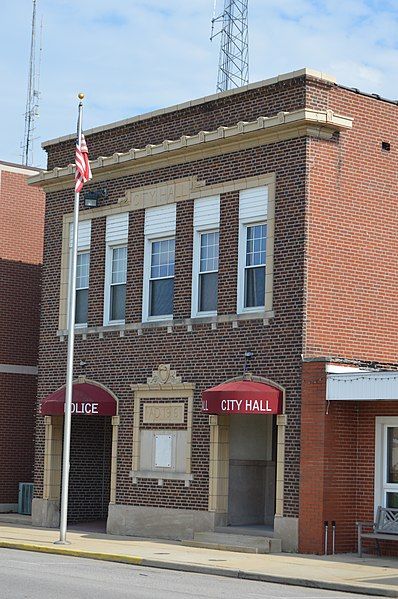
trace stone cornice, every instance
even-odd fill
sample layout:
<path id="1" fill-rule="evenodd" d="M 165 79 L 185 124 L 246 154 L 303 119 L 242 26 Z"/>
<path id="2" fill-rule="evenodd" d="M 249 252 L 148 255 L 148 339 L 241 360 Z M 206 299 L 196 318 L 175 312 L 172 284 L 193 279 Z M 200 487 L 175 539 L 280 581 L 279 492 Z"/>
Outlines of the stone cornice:
<path id="1" fill-rule="evenodd" d="M 101 156 L 90 162 L 93 174 L 94 182 L 186 162 L 284 140 L 307 136 L 313 136 L 329 140 L 334 133 L 352 127 L 352 118 L 335 114 L 332 110 L 320 111 L 304 108 L 291 112 L 281 112 L 271 118 L 261 116 L 254 121 L 247 122 L 241 121 L 230 127 L 221 126 L 212 131 L 201 131 L 192 136 L 182 136 L 176 140 L 165 140 L 160 144 L 155 145 L 149 144 L 144 148 L 130 150 L 124 153 L 116 153 L 107 157 Z M 75 165 L 71 164 L 62 168 L 57 167 L 50 171 L 43 171 L 29 178 L 28 183 L 43 187 L 49 191 L 73 187 Z"/>
<path id="2" fill-rule="evenodd" d="M 336 83 L 336 78 L 324 72 L 318 71 L 307 67 L 302 69 L 278 75 L 268 79 L 250 83 L 247 85 L 191 100 L 178 104 L 141 114 L 125 119 L 92 128 L 84 131 L 86 138 L 91 135 L 116 128 L 133 124 L 174 112 L 176 112 L 204 104 L 210 102 L 241 94 L 253 90 L 273 85 L 304 76 L 319 80 L 327 84 L 332 85 Z M 45 148 L 67 141 L 76 139 L 76 132 L 42 142 L 42 147 Z"/>

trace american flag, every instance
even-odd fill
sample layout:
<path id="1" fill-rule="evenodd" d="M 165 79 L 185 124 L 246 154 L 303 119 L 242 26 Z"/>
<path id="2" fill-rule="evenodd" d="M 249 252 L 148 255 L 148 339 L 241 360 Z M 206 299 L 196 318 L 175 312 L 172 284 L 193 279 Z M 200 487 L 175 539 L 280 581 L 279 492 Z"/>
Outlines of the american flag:
<path id="1" fill-rule="evenodd" d="M 75 176 L 75 192 L 79 193 L 83 187 L 83 184 L 91 179 L 92 175 L 88 155 L 88 149 L 85 140 L 83 133 L 81 136 L 80 145 L 78 139 L 76 144 L 75 163 L 76 167 Z"/>

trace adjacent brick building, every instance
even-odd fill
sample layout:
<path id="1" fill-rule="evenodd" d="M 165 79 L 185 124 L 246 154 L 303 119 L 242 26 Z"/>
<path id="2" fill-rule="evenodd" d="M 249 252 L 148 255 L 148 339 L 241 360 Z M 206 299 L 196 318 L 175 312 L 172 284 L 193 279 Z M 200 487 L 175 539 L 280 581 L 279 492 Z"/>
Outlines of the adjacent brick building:
<path id="1" fill-rule="evenodd" d="M 45 197 L 43 191 L 27 186 L 27 176 L 37 173 L 37 169 L 0 161 L 0 283 L 1 287 L 0 302 L 0 511 L 17 511 L 19 482 L 33 482 L 34 421 L 37 387 L 37 368 L 38 354 L 40 285 L 43 249 L 44 209 Z"/>
<path id="2" fill-rule="evenodd" d="M 107 189 L 97 208 L 81 208 L 79 229 L 74 414 L 72 418 L 76 447 L 71 458 L 70 518 L 74 521 L 107 517 L 109 532 L 188 539 L 196 532 L 229 525 L 264 525 L 272 528 L 286 550 L 323 552 L 325 520 L 336 522 L 336 549 L 342 551 L 355 548 L 355 520 L 372 518 L 376 497 L 382 502 L 398 491 L 396 443 L 398 436 L 398 404 L 393 401 L 330 401 L 325 379 L 353 372 L 358 378 L 374 376 L 372 369 L 394 370 L 397 360 L 397 156 L 397 104 L 341 86 L 330 77 L 307 69 L 85 132 L 94 176 L 84 191 Z M 32 184 L 43 187 L 47 195 L 36 439 L 34 523 L 57 526 L 59 514 L 62 420 L 67 339 L 66 308 L 73 200 L 74 135 L 46 142 L 49 171 L 32 178 Z M 376 427 L 388 426 L 387 445 L 392 488 L 374 483 Z"/>

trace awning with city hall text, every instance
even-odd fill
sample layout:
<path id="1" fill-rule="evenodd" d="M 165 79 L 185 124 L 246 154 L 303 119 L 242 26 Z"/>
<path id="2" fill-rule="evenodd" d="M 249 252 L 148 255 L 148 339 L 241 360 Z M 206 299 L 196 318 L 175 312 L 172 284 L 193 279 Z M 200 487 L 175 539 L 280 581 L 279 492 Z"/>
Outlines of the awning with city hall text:
<path id="1" fill-rule="evenodd" d="M 74 383 L 72 395 L 72 415 L 87 415 L 91 416 L 100 415 L 113 416 L 117 414 L 117 403 L 114 397 L 105 389 L 97 385 L 89 383 Z M 66 388 L 62 387 L 42 400 L 40 408 L 40 412 L 43 416 L 48 415 L 64 415 L 65 397 Z"/>
<path id="2" fill-rule="evenodd" d="M 268 384 L 249 380 L 237 380 L 223 383 L 215 387 L 205 390 L 202 395 L 202 411 L 206 413 L 214 415 L 231 414 L 281 414 L 283 410 L 283 394 L 281 390 Z"/>

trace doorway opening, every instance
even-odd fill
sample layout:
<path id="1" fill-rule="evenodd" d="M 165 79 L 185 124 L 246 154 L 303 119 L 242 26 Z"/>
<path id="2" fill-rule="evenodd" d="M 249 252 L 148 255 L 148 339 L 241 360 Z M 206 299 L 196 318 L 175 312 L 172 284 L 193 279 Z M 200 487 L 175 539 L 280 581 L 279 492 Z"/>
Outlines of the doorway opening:
<path id="1" fill-rule="evenodd" d="M 276 452 L 277 434 L 276 417 L 268 415 L 257 415 L 231 414 L 229 418 L 229 480 L 228 503 L 228 525 L 232 527 L 273 528 L 275 512 L 276 463 Z"/>
<path id="2" fill-rule="evenodd" d="M 106 522 L 110 497 L 111 475 L 112 427 L 110 416 L 79 416 L 72 416 L 70 455 L 69 493 L 68 510 L 68 523 L 73 524 L 93 522 L 98 522 L 98 530 L 104 527 L 100 524 Z"/>

